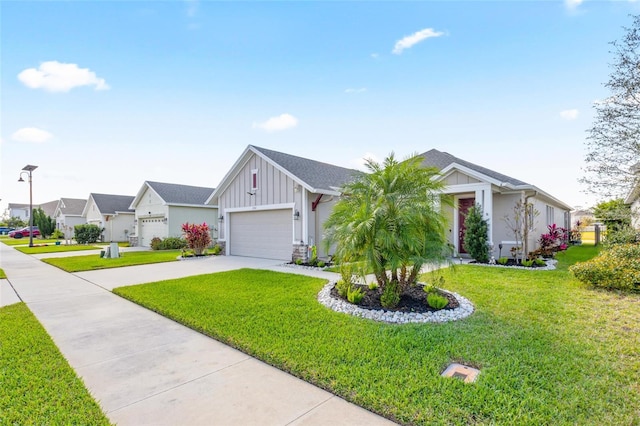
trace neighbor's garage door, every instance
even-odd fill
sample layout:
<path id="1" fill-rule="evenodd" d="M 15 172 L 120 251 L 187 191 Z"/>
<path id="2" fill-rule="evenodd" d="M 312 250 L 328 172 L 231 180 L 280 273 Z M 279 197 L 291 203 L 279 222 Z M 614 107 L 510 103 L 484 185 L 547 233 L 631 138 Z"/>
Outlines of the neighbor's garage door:
<path id="1" fill-rule="evenodd" d="M 141 219 L 140 235 L 140 239 L 139 244 L 144 247 L 150 247 L 151 242 L 152 238 L 156 237 L 161 238 L 165 238 L 166 225 L 163 222 L 163 218 L 150 218 L 148 219 Z"/>
<path id="2" fill-rule="evenodd" d="M 292 212 L 290 208 L 281 210 L 273 210 L 242 212 L 237 212 L 229 214 L 230 222 L 230 234 L 228 240 L 231 255 L 254 257 L 283 260 L 291 260 L 293 235 L 292 224 Z"/>

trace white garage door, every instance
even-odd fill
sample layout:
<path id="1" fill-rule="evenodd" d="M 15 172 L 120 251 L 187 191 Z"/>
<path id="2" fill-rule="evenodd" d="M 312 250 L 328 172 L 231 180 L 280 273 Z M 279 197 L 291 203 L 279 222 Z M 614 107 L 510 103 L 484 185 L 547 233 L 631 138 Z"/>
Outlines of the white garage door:
<path id="1" fill-rule="evenodd" d="M 166 224 L 164 224 L 162 218 L 151 218 L 147 219 L 141 219 L 140 234 L 140 239 L 139 244 L 144 247 L 150 247 L 151 241 L 154 237 L 162 238 L 166 238 Z"/>
<path id="2" fill-rule="evenodd" d="M 292 212 L 290 208 L 280 210 L 273 210 L 242 212 L 231 213 L 229 217 L 230 221 L 230 231 L 228 241 L 230 253 L 232 255 L 274 259 L 290 261 L 292 256 L 293 231 L 292 226 Z"/>

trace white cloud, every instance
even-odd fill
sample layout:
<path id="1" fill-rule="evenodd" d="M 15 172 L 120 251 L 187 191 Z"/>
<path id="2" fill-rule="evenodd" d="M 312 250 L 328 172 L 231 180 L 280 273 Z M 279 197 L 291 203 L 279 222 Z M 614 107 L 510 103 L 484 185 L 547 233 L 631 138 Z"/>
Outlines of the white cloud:
<path id="1" fill-rule="evenodd" d="M 32 127 L 27 128 L 23 128 L 18 130 L 11 135 L 11 139 L 21 142 L 43 143 L 47 141 L 53 137 L 53 135 L 47 131 Z"/>
<path id="2" fill-rule="evenodd" d="M 580 112 L 576 109 L 571 109 L 567 110 L 560 111 L 560 115 L 562 119 L 567 120 L 574 120 L 578 117 L 579 113 Z"/>
<path id="3" fill-rule="evenodd" d="M 349 88 L 345 90 L 345 93 L 351 94 L 352 93 L 362 93 L 367 91 L 367 88 L 365 87 L 361 87 L 363 88 Z"/>
<path id="4" fill-rule="evenodd" d="M 354 158 L 351 162 L 353 168 L 354 167 L 362 171 L 367 171 L 367 169 L 365 165 L 367 162 L 367 160 L 371 160 L 377 163 L 381 163 L 380 159 L 377 155 L 373 153 L 367 152 L 362 157 L 355 159 Z"/>
<path id="5" fill-rule="evenodd" d="M 416 44 L 426 39 L 436 37 L 444 36 L 444 32 L 438 32 L 431 28 L 426 28 L 415 33 L 409 36 L 407 36 L 396 42 L 392 53 L 397 55 L 401 54 L 403 50 L 410 48 Z"/>
<path id="6" fill-rule="evenodd" d="M 79 68 L 77 64 L 65 63 L 61 63 L 57 61 L 48 61 L 40 64 L 39 69 L 33 68 L 26 69 L 18 74 L 18 79 L 26 86 L 33 89 L 42 89 L 52 92 L 67 92 L 75 87 L 88 86 L 95 86 L 95 90 L 108 90 L 109 88 L 104 79 L 97 77 L 95 73 L 86 68 Z"/>
<path id="7" fill-rule="evenodd" d="M 570 10 L 574 10 L 578 8 L 583 2 L 585 0 L 564 0 L 565 7 Z"/>
<path id="8" fill-rule="evenodd" d="M 270 132 L 280 131 L 296 127 L 298 123 L 298 119 L 290 114 L 285 113 L 275 117 L 272 117 L 265 121 L 260 123 L 254 122 L 252 126 L 254 128 L 258 128 Z"/>

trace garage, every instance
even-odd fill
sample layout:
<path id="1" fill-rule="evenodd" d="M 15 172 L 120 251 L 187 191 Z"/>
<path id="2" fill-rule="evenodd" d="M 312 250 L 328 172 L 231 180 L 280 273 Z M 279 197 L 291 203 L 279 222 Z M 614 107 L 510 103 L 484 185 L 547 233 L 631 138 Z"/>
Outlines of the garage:
<path id="1" fill-rule="evenodd" d="M 292 209 L 280 209 L 276 210 L 266 210 L 229 213 L 229 251 L 231 255 L 264 258 L 290 261 L 292 257 L 293 240 Z"/>
<path id="2" fill-rule="evenodd" d="M 150 247 L 151 241 L 154 237 L 165 238 L 166 236 L 166 225 L 163 221 L 163 218 L 149 218 L 145 219 L 141 219 L 140 234 L 140 239 L 139 244 L 144 247 Z"/>

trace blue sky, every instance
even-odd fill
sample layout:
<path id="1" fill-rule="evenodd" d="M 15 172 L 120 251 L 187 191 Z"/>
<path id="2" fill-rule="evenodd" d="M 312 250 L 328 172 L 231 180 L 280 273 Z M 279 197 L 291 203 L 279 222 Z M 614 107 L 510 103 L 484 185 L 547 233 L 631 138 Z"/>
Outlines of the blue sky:
<path id="1" fill-rule="evenodd" d="M 10 202 L 28 202 L 28 187 L 17 182 L 20 169 L 28 163 L 40 166 L 34 173 L 34 203 L 66 197 L 87 198 L 90 192 L 135 195 L 145 180 L 215 187 L 248 144 L 252 144 L 347 167 L 360 167 L 363 156 L 381 159 L 392 151 L 401 157 L 435 148 L 535 185 L 572 205 L 590 205 L 596 201 L 578 183 L 585 153 L 584 142 L 593 117 L 592 102 L 607 96 L 611 41 L 621 38 L 632 14 L 640 13 L 640 1 L 571 1 L 369 2 L 59 1 L 5 1 L 1 2 L 0 115 L 1 156 L 0 211 Z"/>

